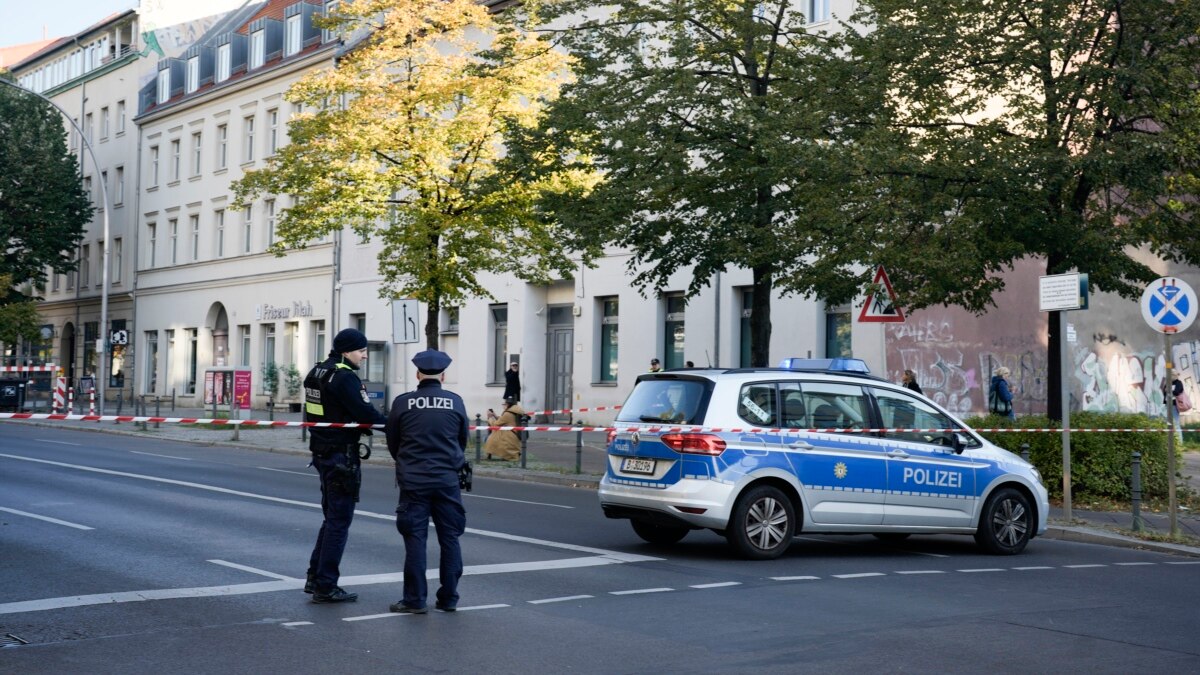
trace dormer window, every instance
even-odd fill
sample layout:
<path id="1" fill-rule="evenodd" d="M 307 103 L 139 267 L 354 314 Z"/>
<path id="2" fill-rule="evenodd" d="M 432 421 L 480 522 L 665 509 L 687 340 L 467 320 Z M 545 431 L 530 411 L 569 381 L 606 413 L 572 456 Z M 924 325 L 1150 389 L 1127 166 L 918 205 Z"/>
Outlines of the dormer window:
<path id="1" fill-rule="evenodd" d="M 194 56 L 188 59 L 187 64 L 186 80 L 185 89 L 186 93 L 192 93 L 198 89 L 199 81 L 199 72 L 200 60 L 198 56 Z"/>
<path id="2" fill-rule="evenodd" d="M 217 53 L 217 66 L 216 81 L 221 82 L 229 79 L 231 72 L 231 43 L 218 46 Z"/>
<path id="3" fill-rule="evenodd" d="M 286 24 L 284 52 L 285 57 L 293 55 L 300 51 L 302 44 L 302 15 L 296 15 L 287 18 Z"/>
<path id="4" fill-rule="evenodd" d="M 170 69 L 163 69 L 158 72 L 157 87 L 157 103 L 162 104 L 168 101 L 170 97 Z"/>
<path id="5" fill-rule="evenodd" d="M 323 42 L 329 42 L 335 40 L 338 36 L 336 31 L 328 29 L 322 29 L 322 38 Z M 340 0 L 328 0 L 325 6 L 325 16 L 328 17 L 334 13 Z"/>
<path id="6" fill-rule="evenodd" d="M 265 30 L 258 30 L 251 33 L 250 54 L 250 59 L 249 68 L 253 69 L 261 67 L 265 62 Z"/>

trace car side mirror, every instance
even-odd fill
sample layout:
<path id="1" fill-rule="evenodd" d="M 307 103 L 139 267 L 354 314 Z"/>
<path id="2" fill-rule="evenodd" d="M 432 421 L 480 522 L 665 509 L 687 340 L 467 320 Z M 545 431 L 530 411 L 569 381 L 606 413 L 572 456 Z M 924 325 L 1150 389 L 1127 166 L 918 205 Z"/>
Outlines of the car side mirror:
<path id="1" fill-rule="evenodd" d="M 954 432 L 952 436 L 952 443 L 955 454 L 961 454 L 967 446 L 969 442 L 967 438 L 960 432 Z"/>

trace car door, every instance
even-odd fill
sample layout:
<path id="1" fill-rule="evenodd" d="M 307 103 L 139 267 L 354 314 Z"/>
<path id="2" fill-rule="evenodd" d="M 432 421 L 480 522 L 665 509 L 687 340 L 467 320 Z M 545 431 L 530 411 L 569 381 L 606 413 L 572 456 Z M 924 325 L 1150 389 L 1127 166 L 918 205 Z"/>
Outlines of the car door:
<path id="1" fill-rule="evenodd" d="M 977 502 L 976 481 L 977 462 L 957 452 L 954 447 L 955 432 L 949 431 L 926 431 L 933 429 L 959 429 L 960 425 L 921 396 L 872 386 L 872 392 L 885 428 L 889 429 L 884 435 L 887 459 L 887 488 L 883 525 L 922 527 L 969 527 Z"/>
<path id="2" fill-rule="evenodd" d="M 887 476 L 885 447 L 880 439 L 860 433 L 825 431 L 794 431 L 783 434 L 782 443 L 791 460 L 793 469 L 800 482 L 810 521 L 815 525 L 873 525 L 882 523 Z M 792 422 L 804 420 L 808 429 L 849 429 L 870 427 L 869 403 L 861 386 L 829 382 L 804 382 L 799 385 L 804 405 L 791 404 L 784 414 Z M 781 385 L 782 398 L 786 406 L 792 393 Z"/>

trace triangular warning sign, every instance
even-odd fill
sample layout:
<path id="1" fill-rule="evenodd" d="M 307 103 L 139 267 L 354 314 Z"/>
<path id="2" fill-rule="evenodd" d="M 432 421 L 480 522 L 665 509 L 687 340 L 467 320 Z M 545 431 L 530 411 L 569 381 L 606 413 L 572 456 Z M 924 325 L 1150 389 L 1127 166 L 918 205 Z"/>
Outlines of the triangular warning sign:
<path id="1" fill-rule="evenodd" d="M 901 309 L 896 304 L 896 295 L 884 268 L 881 264 L 877 269 L 873 283 L 877 286 L 881 285 L 886 291 L 886 298 L 879 292 L 872 292 L 867 297 L 859 317 L 859 322 L 905 322 Z"/>

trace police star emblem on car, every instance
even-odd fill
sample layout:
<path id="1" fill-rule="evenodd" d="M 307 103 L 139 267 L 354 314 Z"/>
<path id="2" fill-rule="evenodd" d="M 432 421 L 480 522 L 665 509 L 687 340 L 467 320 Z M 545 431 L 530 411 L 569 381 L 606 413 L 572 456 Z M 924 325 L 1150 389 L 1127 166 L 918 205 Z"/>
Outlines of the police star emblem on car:
<path id="1" fill-rule="evenodd" d="M 923 396 L 871 375 L 865 363 L 854 359 L 787 359 L 777 368 L 668 370 L 640 375 L 609 433 L 607 470 L 599 490 L 600 505 L 609 518 L 628 519 L 636 536 L 655 545 L 674 545 L 695 529 L 710 529 L 724 535 L 735 553 L 749 559 L 770 559 L 784 555 L 796 534 L 868 534 L 892 540 L 916 534 L 969 534 L 990 554 L 1020 554 L 1032 538 L 1045 532 L 1049 503 L 1041 476 L 1030 463 L 980 437 L 949 412 Z"/>

